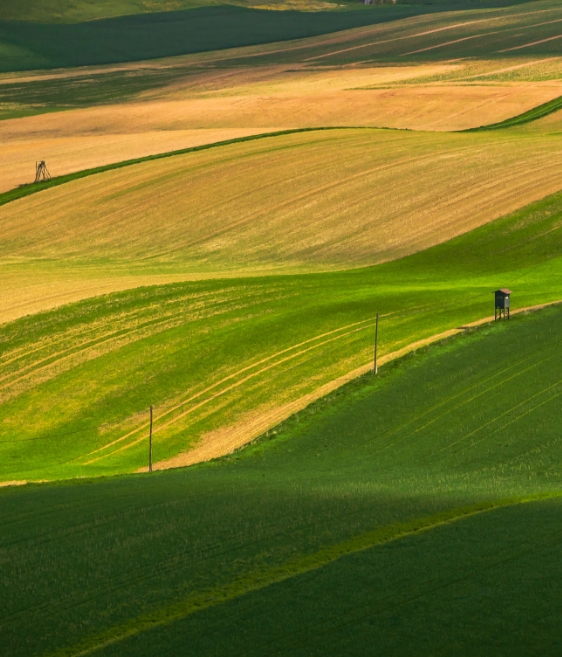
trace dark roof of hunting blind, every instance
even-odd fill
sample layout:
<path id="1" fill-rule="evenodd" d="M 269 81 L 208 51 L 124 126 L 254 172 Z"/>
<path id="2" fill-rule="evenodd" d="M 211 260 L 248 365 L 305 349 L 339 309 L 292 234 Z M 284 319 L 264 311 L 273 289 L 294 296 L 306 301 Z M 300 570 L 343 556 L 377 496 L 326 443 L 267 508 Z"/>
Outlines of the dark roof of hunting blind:
<path id="1" fill-rule="evenodd" d="M 500 292 L 506 295 L 510 295 L 512 292 L 512 291 L 506 288 L 502 288 L 504 289 L 495 290 L 497 291 L 494 293 Z"/>

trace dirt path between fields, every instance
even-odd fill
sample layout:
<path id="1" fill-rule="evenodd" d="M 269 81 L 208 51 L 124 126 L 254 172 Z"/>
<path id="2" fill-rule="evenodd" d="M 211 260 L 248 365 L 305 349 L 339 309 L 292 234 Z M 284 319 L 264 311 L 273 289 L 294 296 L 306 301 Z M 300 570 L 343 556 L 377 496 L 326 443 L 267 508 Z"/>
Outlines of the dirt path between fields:
<path id="1" fill-rule="evenodd" d="M 322 386 L 313 392 L 282 406 L 255 411 L 245 417 L 241 422 L 229 427 L 222 427 L 203 436 L 196 446 L 187 452 L 155 464 L 153 470 L 163 470 L 192 465 L 230 454 L 251 442 L 294 414 L 303 409 L 315 401 L 344 385 L 350 381 L 372 370 L 372 363 L 370 362 Z M 493 316 L 489 316 L 456 328 L 448 330 L 410 344 L 400 349 L 382 356 L 378 362 L 380 366 L 418 349 L 473 328 L 493 321 Z M 553 302 L 526 307 L 514 310 L 512 314 L 527 312 L 562 303 L 562 299 Z M 148 468 L 142 468 L 137 472 L 146 472 Z"/>
<path id="2" fill-rule="evenodd" d="M 292 402 L 276 407 L 263 408 L 248 414 L 243 420 L 234 425 L 217 429 L 204 435 L 193 449 L 166 460 L 154 463 L 153 470 L 164 470 L 198 464 L 230 454 L 243 447 L 304 408 L 354 379 L 372 370 L 372 362 L 369 362 L 332 381 L 325 384 L 314 391 Z M 411 343 L 400 349 L 381 356 L 378 361 L 379 367 L 418 349 L 473 328 L 493 321 L 493 316 L 488 316 L 462 326 L 445 331 Z M 562 304 L 562 299 L 556 301 L 535 305 L 513 310 L 512 315 L 541 309 L 546 307 Z M 13 480 L 0 483 L 0 488 L 25 485 L 29 483 L 47 483 L 47 480 Z M 138 474 L 147 471 L 147 467 L 137 470 Z"/>

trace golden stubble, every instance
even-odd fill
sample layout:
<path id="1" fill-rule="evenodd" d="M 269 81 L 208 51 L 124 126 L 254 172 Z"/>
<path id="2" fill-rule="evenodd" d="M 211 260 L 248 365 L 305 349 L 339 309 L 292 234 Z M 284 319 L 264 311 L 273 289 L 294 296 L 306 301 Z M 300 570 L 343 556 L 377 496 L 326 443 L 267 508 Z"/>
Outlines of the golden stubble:
<path id="1" fill-rule="evenodd" d="M 460 135 L 359 130 L 309 132 L 238 144 L 139 165 L 90 177 L 22 199 L 0 208 L 0 228 L 4 237 L 0 252 L 6 271 L 26 271 L 25 297 L 19 307 L 27 310 L 32 302 L 34 276 L 39 296 L 43 296 L 44 273 L 73 287 L 73 294 L 91 296 L 92 281 L 105 281 L 106 289 L 130 286 L 140 282 L 208 276 L 330 270 L 364 266 L 400 257 L 449 239 L 506 214 L 560 189 L 562 156 L 555 140 L 546 137 L 496 133 Z M 17 313 L 18 307 L 11 299 L 0 312 Z M 8 287 L 16 296 L 19 284 L 13 272 Z"/>

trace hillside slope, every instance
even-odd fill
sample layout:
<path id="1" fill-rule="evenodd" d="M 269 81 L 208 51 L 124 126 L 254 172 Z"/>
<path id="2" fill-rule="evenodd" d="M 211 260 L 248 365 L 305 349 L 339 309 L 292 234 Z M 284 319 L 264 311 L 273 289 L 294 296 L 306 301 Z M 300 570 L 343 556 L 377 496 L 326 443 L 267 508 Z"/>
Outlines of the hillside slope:
<path id="1" fill-rule="evenodd" d="M 249 449 L 221 462 L 188 470 L 65 485 L 34 486 L 0 491 L 2 554 L 12 565 L 1 580 L 3 645 L 10 657 L 60 654 L 81 655 L 177 654 L 189 648 L 209 655 L 276 654 L 348 654 L 374 642 L 408 655 L 414 642 L 433 654 L 447 654 L 450 641 L 462 641 L 467 655 L 478 653 L 492 641 L 500 655 L 532 645 L 556 646 L 559 578 L 560 502 L 555 499 L 520 505 L 527 499 L 559 494 L 561 453 L 557 417 L 560 395 L 560 309 L 551 309 L 449 341 L 382 370 L 380 378 L 367 377 L 312 407 Z M 510 630 L 515 623 L 525 640 L 520 643 Z"/>
<path id="2" fill-rule="evenodd" d="M 338 32 L 336 39 L 321 39 L 316 43 L 290 43 L 280 60 L 293 61 L 302 57 L 301 48 L 306 47 L 308 61 L 331 65 L 353 62 L 359 54 L 362 62 L 376 58 L 420 60 L 488 55 L 507 52 L 511 54 L 558 54 L 560 48 L 556 30 L 556 17 L 560 15 L 559 3 L 548 0 L 532 0 L 526 3 L 487 9 L 488 3 L 467 4 L 471 9 L 462 9 L 463 5 L 424 4 L 412 5 L 387 5 L 341 11 L 289 11 L 275 12 L 227 5 L 102 19 L 73 24 L 0 21 L 0 72 L 135 61 L 307 38 Z M 390 31 L 396 33 L 394 39 L 385 39 L 383 35 Z M 273 49 L 274 60 L 279 60 L 278 46 Z M 418 29 L 430 23 L 434 29 Z M 353 47 L 345 47 L 345 41 L 353 41 Z M 353 28 L 360 28 L 361 35 L 354 34 Z"/>
<path id="3" fill-rule="evenodd" d="M 0 20 L 9 21 L 28 21 L 50 23 L 84 21 L 117 16 L 175 11 L 197 7 L 225 4 L 263 7 L 263 2 L 248 0 L 239 0 L 227 3 L 216 0 L 58 0 L 4 0 L 0 9 Z M 269 8 L 312 10 L 340 8 L 345 5 L 327 0 L 289 0 L 275 0 L 269 4 Z M 470 8 L 476 4 L 480 9 L 483 5 L 492 7 L 519 4 L 528 0 L 442 0 L 441 4 L 448 8 Z M 437 4 L 429 3 L 424 0 L 408 0 L 397 4 L 415 5 Z"/>
<path id="4" fill-rule="evenodd" d="M 63 478 L 134 471 L 147 464 L 148 406 L 155 406 L 154 458 L 162 468 L 221 455 L 257 436 L 307 404 L 370 367 L 375 313 L 381 314 L 379 355 L 384 359 L 411 344 L 490 316 L 494 289 L 505 286 L 514 290 L 514 309 L 562 299 L 561 195 L 557 195 L 446 243 L 403 259 L 357 271 L 326 274 L 205 281 L 142 289 L 94 299 L 2 326 L 0 337 L 0 481 Z"/>
<path id="5" fill-rule="evenodd" d="M 556 141 L 547 136 L 497 132 L 490 134 L 433 134 L 356 129 L 305 132 L 228 145 L 110 171 L 46 190 L 0 207 L 0 228 L 2 232 L 0 277 L 5 281 L 0 316 L 5 319 L 92 295 L 92 288 L 109 291 L 151 282 L 216 276 L 328 270 L 363 266 L 401 257 L 458 235 L 560 189 L 560 150 Z"/>

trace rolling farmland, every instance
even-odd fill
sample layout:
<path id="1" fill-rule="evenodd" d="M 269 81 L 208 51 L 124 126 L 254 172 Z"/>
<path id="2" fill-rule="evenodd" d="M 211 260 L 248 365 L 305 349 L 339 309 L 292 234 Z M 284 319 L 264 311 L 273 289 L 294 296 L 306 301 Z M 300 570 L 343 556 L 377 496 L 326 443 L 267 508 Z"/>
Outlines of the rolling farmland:
<path id="1" fill-rule="evenodd" d="M 490 8 L 479 3 L 477 8 L 434 12 L 435 7 L 375 7 L 353 11 L 324 12 L 337 21 L 349 16 L 366 16 L 370 20 L 397 11 L 423 10 L 425 14 L 317 36 L 252 46 L 222 49 L 149 61 L 123 61 L 119 64 L 0 74 L 0 192 L 33 180 L 33 163 L 37 158 L 46 159 L 55 175 L 157 153 L 246 135 L 293 128 L 353 126 L 387 127 L 437 131 L 461 130 L 503 121 L 561 96 L 558 27 L 562 15 L 559 3 L 544 1 Z M 77 29 L 75 25 L 47 25 L 45 34 L 50 44 L 73 44 L 65 36 L 47 34 L 51 29 Z M 147 16 L 130 29 L 156 30 Z M 261 12 L 278 22 L 287 12 Z M 86 28 L 94 31 L 107 21 L 86 24 Z M 145 37 L 139 33 L 133 39 L 134 44 L 144 43 Z M 121 18 L 108 32 L 119 33 Z M 108 51 L 98 34 L 93 41 Z M 190 41 L 180 23 L 181 38 Z M 186 23 L 196 25 L 190 11 Z M 39 36 L 34 33 L 33 48 L 37 47 Z M 21 30 L 40 29 L 26 24 Z M 467 55 L 467 46 L 479 48 Z M 47 66 L 43 59 L 32 66 Z M 15 25 L 8 23 L 10 35 Z M 206 29 L 195 27 L 200 35 Z M 311 13 L 315 22 L 320 14 Z"/>
<path id="2" fill-rule="evenodd" d="M 188 448 L 202 446 L 203 457 L 218 456 L 257 436 L 330 389 L 331 382 L 369 367 L 375 313 L 382 313 L 381 355 L 393 353 L 412 343 L 488 316 L 492 307 L 491 291 L 498 280 L 517 289 L 518 308 L 562 299 L 560 268 L 560 194 L 448 242 L 393 262 L 349 272 L 206 281 L 144 288 L 88 301 L 5 325 L 2 335 L 0 439 L 4 456 L 0 464 L 1 480 L 44 479 L 134 471 L 147 464 L 147 407 L 155 405 L 155 460 L 166 467 L 194 462 Z"/>
<path id="3" fill-rule="evenodd" d="M 407 255 L 486 223 L 559 189 L 560 148 L 550 137 L 520 135 L 516 133 L 456 134 L 415 133 L 358 129 L 303 132 L 228 145 L 131 166 L 71 182 L 0 207 L 2 278 L 6 282 L 0 312 L 4 320 L 92 295 L 92 288 L 99 293 L 152 283 L 208 277 L 308 272 L 365 266 Z"/>
<path id="4" fill-rule="evenodd" d="M 277 0 L 266 6 L 246 0 L 227 6 L 204 0 L 5 1 L 0 9 L 0 564 L 1 657 L 168 656 L 242 657 L 331 655 L 544 656 L 560 654 L 560 554 L 562 495 L 560 438 L 562 281 L 561 81 L 562 9 L 555 0 L 411 2 L 368 7 L 311 0 Z M 511 321 L 493 322 L 494 289 L 512 289 Z M 53 179 L 31 185 L 36 161 L 45 159 Z M 376 323 L 378 375 L 372 374 Z"/>
<path id="5" fill-rule="evenodd" d="M 556 646 L 560 510 L 559 435 L 556 421 L 560 391 L 560 309 L 550 309 L 450 340 L 383 369 L 381 378 L 365 377 L 311 407 L 248 450 L 211 466 L 144 476 L 2 490 L 3 555 L 14 565 L 1 581 L 5 591 L 14 590 L 5 600 L 2 625 L 5 646 L 11 655 L 91 654 L 176 654 L 181 650 L 214 654 L 341 654 L 341 650 L 354 654 L 373 639 L 407 655 L 420 643 L 436 653 L 461 642 L 476 653 L 488 639 L 501 649 L 524 655 L 527 645 Z M 513 645 L 515 625 L 525 638 L 518 647 Z M 449 629 L 446 637 L 439 629 L 444 622 Z M 533 613 L 525 614 L 531 596 Z"/>

